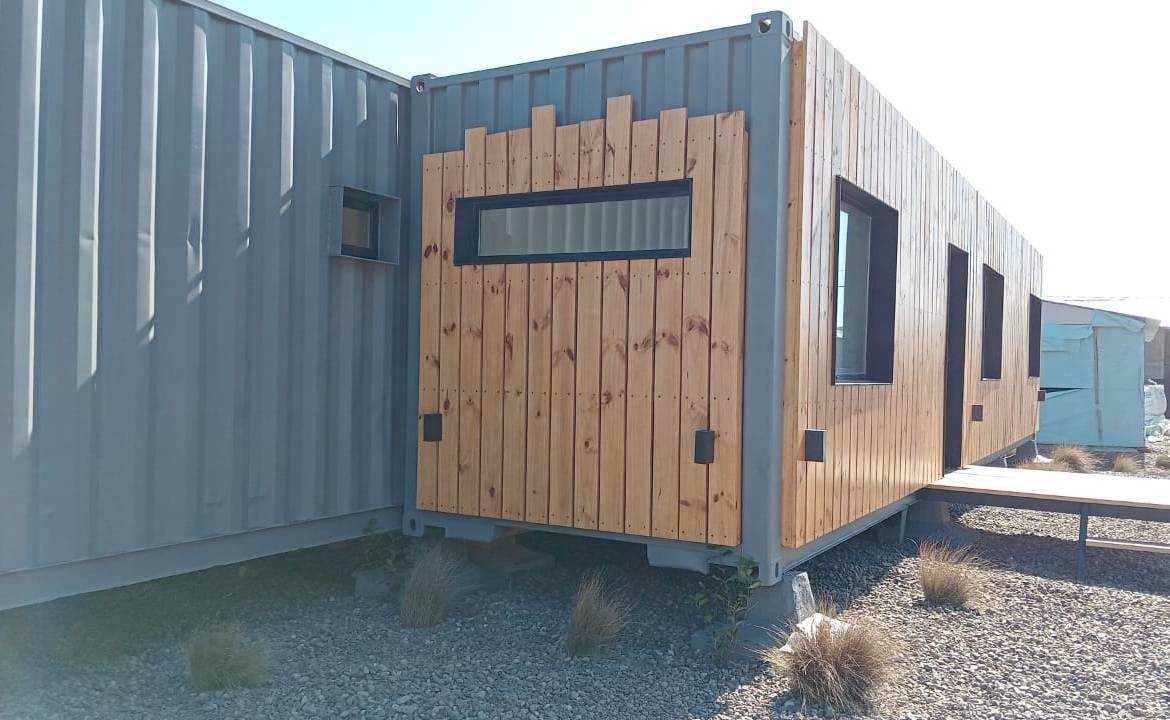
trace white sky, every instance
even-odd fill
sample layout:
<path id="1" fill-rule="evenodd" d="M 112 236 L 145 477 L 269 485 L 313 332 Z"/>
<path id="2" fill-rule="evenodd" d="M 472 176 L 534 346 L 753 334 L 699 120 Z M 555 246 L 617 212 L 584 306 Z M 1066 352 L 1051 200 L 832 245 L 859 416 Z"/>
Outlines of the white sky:
<path id="1" fill-rule="evenodd" d="M 653 3 L 634 0 L 595 0 L 571 4 L 551 0 L 433 1 L 331 0 L 325 3 L 298 0 L 220 0 L 229 7 L 401 75 L 452 74 L 747 22 L 754 11 L 782 10 L 800 24 L 809 19 L 1044 255 L 1046 296 L 1135 297 L 1128 309 L 1170 321 L 1170 224 L 1167 220 L 1170 162 L 1170 1 L 1090 3 L 1019 0 L 870 2 L 842 0 L 739 1 Z"/>

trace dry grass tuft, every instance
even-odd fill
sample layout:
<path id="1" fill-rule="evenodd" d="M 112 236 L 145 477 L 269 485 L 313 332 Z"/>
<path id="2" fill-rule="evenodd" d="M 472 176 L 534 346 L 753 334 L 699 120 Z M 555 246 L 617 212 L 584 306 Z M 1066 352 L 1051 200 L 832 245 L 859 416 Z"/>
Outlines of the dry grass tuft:
<path id="1" fill-rule="evenodd" d="M 793 691 L 809 702 L 844 712 L 863 711 L 872 705 L 877 689 L 890 676 L 896 654 L 892 645 L 883 634 L 863 621 L 833 631 L 830 623 L 826 621 L 819 624 L 811 635 L 796 630 L 788 639 L 791 652 L 781 651 L 779 644 L 761 652 L 761 658 L 788 682 Z"/>
<path id="2" fill-rule="evenodd" d="M 840 611 L 840 607 L 833 597 L 825 594 L 818 594 L 815 598 L 816 611 L 825 616 L 831 618 L 836 618 Z"/>
<path id="3" fill-rule="evenodd" d="M 1112 467 L 1113 472 L 1132 474 L 1138 473 L 1141 467 L 1138 461 L 1134 456 L 1128 455 L 1118 455 L 1114 457 Z"/>
<path id="4" fill-rule="evenodd" d="M 1155 458 L 1155 465 L 1157 468 L 1165 470 L 1170 469 L 1170 455 L 1163 454 L 1159 455 Z"/>
<path id="5" fill-rule="evenodd" d="M 1072 470 L 1066 463 L 1057 461 L 1043 462 L 1032 460 L 1015 466 L 1019 469 L 1049 471 L 1072 472 Z"/>
<path id="6" fill-rule="evenodd" d="M 268 679 L 268 652 L 265 644 L 246 640 L 240 627 L 234 624 L 210 624 L 202 627 L 195 632 L 188 645 L 187 655 L 189 676 L 192 686 L 199 691 L 217 689 L 256 686 Z"/>
<path id="7" fill-rule="evenodd" d="M 1084 448 L 1079 446 L 1062 445 L 1055 448 L 1052 452 L 1052 461 L 1064 463 L 1072 472 L 1085 473 L 1091 472 L 1098 467 L 1098 459 L 1096 455 Z"/>
<path id="8" fill-rule="evenodd" d="M 564 639 L 566 651 L 573 656 L 597 655 L 611 647 L 617 636 L 627 623 L 629 611 L 625 602 L 619 594 L 606 588 L 601 574 L 591 570 L 584 576 L 578 589 L 568 627 Z"/>
<path id="9" fill-rule="evenodd" d="M 461 565 L 459 558 L 443 543 L 439 543 L 418 560 L 405 583 L 400 610 L 400 620 L 403 627 L 416 628 L 433 627 L 445 618 L 449 601 L 456 588 L 456 581 Z"/>
<path id="10" fill-rule="evenodd" d="M 966 605 L 979 595 L 981 582 L 978 572 L 982 563 L 971 547 L 965 546 L 955 546 L 944 542 L 926 541 L 919 546 L 919 568 L 920 582 L 925 599 L 930 603 L 951 605 L 960 607 Z"/>

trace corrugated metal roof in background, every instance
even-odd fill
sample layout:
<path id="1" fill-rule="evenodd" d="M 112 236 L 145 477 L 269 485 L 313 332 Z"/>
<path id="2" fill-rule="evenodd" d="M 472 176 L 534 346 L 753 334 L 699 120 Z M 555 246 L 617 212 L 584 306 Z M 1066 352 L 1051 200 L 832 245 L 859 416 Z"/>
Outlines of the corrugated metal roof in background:
<path id="1" fill-rule="evenodd" d="M 406 197 L 406 154 L 399 149 L 410 99 L 399 78 L 293 42 L 293 36 L 250 26 L 210 3 L 173 0 L 3 0 L 0 11 L 0 257 L 0 573 L 402 503 L 405 269 L 326 257 L 327 186 L 345 184 Z"/>

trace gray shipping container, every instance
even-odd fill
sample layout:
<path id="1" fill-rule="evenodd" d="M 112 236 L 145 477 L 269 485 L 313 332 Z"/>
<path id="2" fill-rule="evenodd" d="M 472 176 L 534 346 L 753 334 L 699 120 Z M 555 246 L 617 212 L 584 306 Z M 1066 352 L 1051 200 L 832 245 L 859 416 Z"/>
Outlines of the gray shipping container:
<path id="1" fill-rule="evenodd" d="M 1006 454 L 1034 434 L 1037 380 L 1012 350 L 1002 384 L 986 385 L 966 340 L 920 364 L 945 335 L 945 295 L 923 291 L 947 280 L 948 237 L 1014 290 L 1003 302 L 1010 348 L 1025 347 L 1028 293 L 1039 295 L 1040 257 L 809 24 L 796 41 L 790 18 L 778 11 L 706 32 L 442 78 L 420 74 L 409 81 L 201 0 L 0 0 L 0 609 L 392 529 L 487 541 L 518 530 L 542 530 L 645 543 L 650 564 L 704 570 L 744 558 L 773 586 L 793 567 L 913 504 L 915 493 L 944 473 L 944 447 L 973 462 Z M 459 392 L 455 377 L 419 388 L 422 264 L 452 272 L 454 222 L 442 221 L 445 256 L 432 235 L 421 263 L 424 163 L 428 163 L 427 229 L 443 218 L 453 218 L 464 180 L 483 180 L 486 134 L 533 126 L 536 111 L 544 132 L 542 163 L 551 174 L 553 127 L 606 118 L 608 97 L 629 96 L 636 122 L 683 107 L 690 118 L 718 114 L 741 125 L 719 137 L 749 138 L 725 178 L 724 277 L 736 295 L 721 318 L 700 314 L 700 354 L 729 359 L 717 406 L 711 378 L 701 374 L 702 418 L 682 421 L 654 447 L 684 453 L 678 438 L 695 435 L 681 462 L 713 466 L 692 503 L 670 461 L 659 485 L 666 513 L 683 505 L 726 518 L 720 537 L 542 514 L 551 430 L 543 397 L 569 388 L 529 390 L 531 484 L 504 497 L 530 497 L 536 513 L 476 512 L 480 491 L 495 499 L 497 487 L 478 481 L 479 400 L 474 359 L 485 332 L 471 272 L 468 321 L 441 319 L 433 300 L 438 284 L 428 280 L 428 376 L 438 374 L 440 348 L 469 351 L 467 404 L 473 410 L 444 437 L 439 391 Z M 890 335 L 875 351 L 890 375 L 868 376 L 857 392 L 830 367 L 835 335 L 826 322 L 837 284 L 826 282 L 843 188 L 895 223 L 887 229 L 882 293 L 872 292 Z M 458 504 L 419 494 L 419 426 L 442 471 L 431 478 L 462 493 Z M 350 202 L 378 210 L 365 228 L 375 245 L 362 259 L 342 252 L 356 214 Z M 652 454 L 644 443 L 623 458 L 649 504 Z M 947 425 L 943 407 L 979 407 L 979 424 Z M 634 420 L 670 419 L 682 406 L 664 402 Z M 948 396 L 944 364 L 962 360 L 957 389 Z M 880 430 L 849 438 L 846 414 Z M 938 381 L 927 402 L 900 390 Z M 682 377 L 664 373 L 664 397 Z"/>
<path id="2" fill-rule="evenodd" d="M 360 535 L 364 527 L 398 527 L 406 461 L 405 415 L 408 285 L 395 245 L 404 228 L 387 233 L 385 261 L 337 257 L 341 186 L 358 188 L 388 199 L 407 196 L 407 81 L 201 0 L 3 0 L 0 4 L 0 294 L 0 609 Z"/>

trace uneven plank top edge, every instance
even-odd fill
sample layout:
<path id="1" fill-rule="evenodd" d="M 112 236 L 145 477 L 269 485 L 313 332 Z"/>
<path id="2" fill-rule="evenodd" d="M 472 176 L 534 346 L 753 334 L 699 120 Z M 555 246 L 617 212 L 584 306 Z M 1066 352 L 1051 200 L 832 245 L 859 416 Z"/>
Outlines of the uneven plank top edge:
<path id="1" fill-rule="evenodd" d="M 1054 500 L 1157 509 L 1170 509 L 1170 479 L 1018 469 L 1014 468 L 968 467 L 948 473 L 942 479 L 928 486 L 935 489 Z"/>

